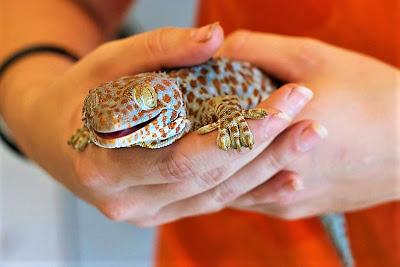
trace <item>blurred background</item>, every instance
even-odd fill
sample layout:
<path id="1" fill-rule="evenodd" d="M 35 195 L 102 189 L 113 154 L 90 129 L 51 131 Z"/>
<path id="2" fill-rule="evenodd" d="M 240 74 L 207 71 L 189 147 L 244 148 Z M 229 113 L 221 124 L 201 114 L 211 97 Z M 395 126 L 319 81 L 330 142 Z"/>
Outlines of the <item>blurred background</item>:
<path id="1" fill-rule="evenodd" d="M 94 208 L 75 197 L 56 182 L 44 172 L 32 163 L 21 159 L 10 151 L 1 143 L 0 148 L 0 267 L 99 267 L 152 266 L 152 259 L 156 229 L 141 229 L 127 224 L 111 222 L 102 215 Z M 196 0 L 136 0 L 136 4 L 132 8 L 125 24 L 131 32 L 145 31 L 164 26 L 178 26 L 183 27 L 192 25 L 196 6 Z"/>

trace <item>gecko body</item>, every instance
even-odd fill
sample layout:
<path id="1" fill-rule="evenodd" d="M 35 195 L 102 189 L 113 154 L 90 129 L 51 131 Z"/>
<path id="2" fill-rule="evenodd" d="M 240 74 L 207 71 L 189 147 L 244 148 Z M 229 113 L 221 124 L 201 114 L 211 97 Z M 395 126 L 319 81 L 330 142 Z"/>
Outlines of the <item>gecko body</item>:
<path id="1" fill-rule="evenodd" d="M 277 89 L 277 83 L 256 67 L 249 63 L 225 58 L 216 58 L 199 65 L 162 72 L 152 72 L 123 77 L 115 81 L 111 81 L 100 85 L 90 91 L 84 102 L 82 119 L 84 124 L 70 139 L 68 143 L 78 150 L 83 150 L 90 142 L 105 148 L 115 148 L 137 146 L 149 148 L 160 148 L 171 144 L 191 131 L 196 131 L 202 134 L 217 130 L 217 146 L 222 149 L 239 149 L 243 147 L 253 148 L 254 138 L 245 119 L 263 119 L 267 114 L 264 109 L 255 108 L 257 104 L 269 97 L 272 92 Z M 344 217 L 340 214 L 321 216 L 323 224 L 330 236 L 342 260 L 343 264 L 347 267 L 353 266 L 353 260 L 345 232 Z"/>

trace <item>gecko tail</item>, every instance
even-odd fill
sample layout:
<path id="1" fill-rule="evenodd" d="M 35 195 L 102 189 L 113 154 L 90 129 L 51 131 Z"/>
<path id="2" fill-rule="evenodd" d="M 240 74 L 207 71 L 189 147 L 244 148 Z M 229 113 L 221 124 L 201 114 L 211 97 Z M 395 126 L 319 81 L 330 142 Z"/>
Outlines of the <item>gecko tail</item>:
<path id="1" fill-rule="evenodd" d="M 321 216 L 321 220 L 324 227 L 328 233 L 340 257 L 344 267 L 354 267 L 354 258 L 353 258 L 348 237 L 346 233 L 346 227 L 345 218 L 343 214 L 329 214 Z"/>

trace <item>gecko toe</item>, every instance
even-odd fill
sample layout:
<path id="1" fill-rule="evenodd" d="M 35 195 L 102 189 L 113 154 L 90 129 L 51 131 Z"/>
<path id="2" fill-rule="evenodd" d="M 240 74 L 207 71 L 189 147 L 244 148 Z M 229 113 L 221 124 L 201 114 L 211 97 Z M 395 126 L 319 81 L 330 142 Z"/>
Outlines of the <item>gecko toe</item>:
<path id="1" fill-rule="evenodd" d="M 253 148 L 254 144 L 254 140 L 253 136 L 250 131 L 249 133 L 243 133 L 241 136 L 241 140 L 242 144 L 244 147 L 248 147 L 251 150 Z"/>
<path id="2" fill-rule="evenodd" d="M 237 123 L 233 121 L 229 126 L 230 139 L 232 148 L 236 149 L 240 151 L 241 145 L 240 139 L 240 135 L 239 128 Z"/>
<path id="3" fill-rule="evenodd" d="M 67 143 L 72 146 L 75 150 L 81 151 L 85 150 L 85 149 L 90 142 L 89 132 L 87 128 L 86 127 L 82 127 L 82 128 L 77 129 L 75 133 L 71 136 Z"/>
<path id="4" fill-rule="evenodd" d="M 206 125 L 198 129 L 197 128 L 197 133 L 200 134 L 205 134 L 213 131 L 217 129 L 219 125 L 219 123 L 217 122 L 213 122 L 213 123 Z"/>
<path id="5" fill-rule="evenodd" d="M 254 144 L 254 138 L 249 128 L 248 123 L 244 120 L 246 119 L 243 119 L 239 121 L 240 136 L 240 140 L 243 147 L 247 147 L 250 149 L 252 149 Z"/>
<path id="6" fill-rule="evenodd" d="M 231 148 L 231 142 L 229 134 L 227 129 L 223 128 L 224 129 L 219 129 L 217 139 L 217 145 L 220 149 L 225 150 L 229 150 L 227 149 Z"/>
<path id="7" fill-rule="evenodd" d="M 254 109 L 242 110 L 242 114 L 245 118 L 250 119 L 264 119 L 267 115 L 267 111 L 265 109 L 261 108 L 256 108 Z"/>

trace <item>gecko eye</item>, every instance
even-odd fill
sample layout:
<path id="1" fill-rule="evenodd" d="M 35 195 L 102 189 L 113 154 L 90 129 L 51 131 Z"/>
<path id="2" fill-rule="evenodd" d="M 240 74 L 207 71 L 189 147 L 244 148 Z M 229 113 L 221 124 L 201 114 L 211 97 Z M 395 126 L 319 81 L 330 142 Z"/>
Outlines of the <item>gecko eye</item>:
<path id="1" fill-rule="evenodd" d="M 137 88 L 135 88 L 134 93 L 134 98 L 138 105 L 144 110 L 149 110 L 154 109 L 157 105 L 157 96 L 156 92 L 153 87 L 144 85 L 146 86 L 141 86 Z"/>

